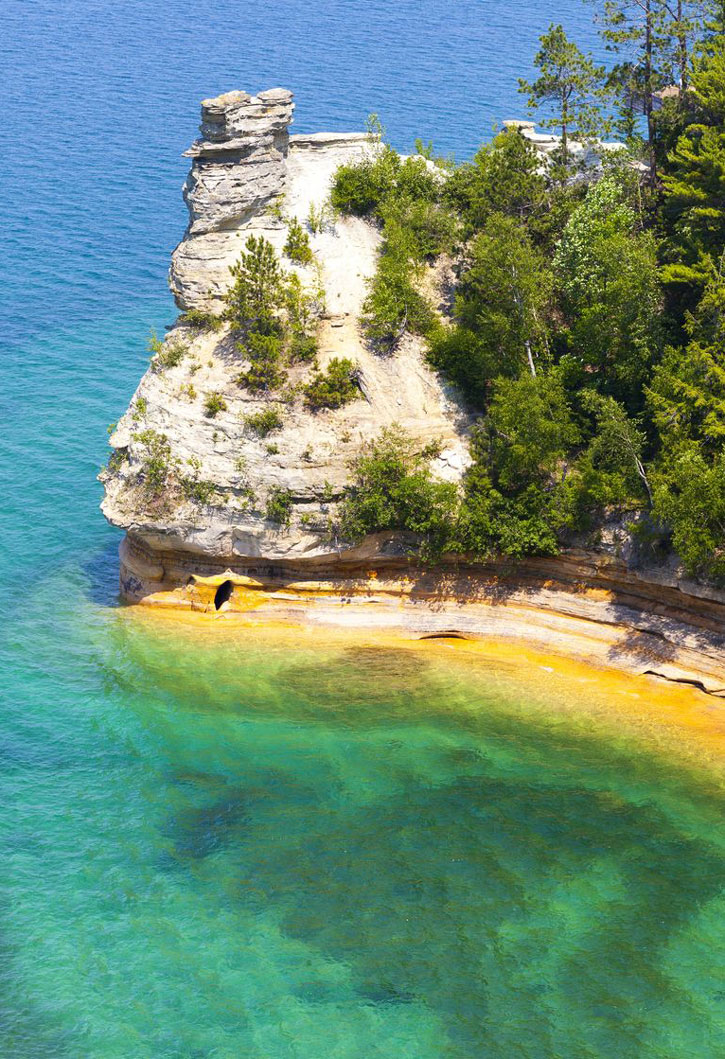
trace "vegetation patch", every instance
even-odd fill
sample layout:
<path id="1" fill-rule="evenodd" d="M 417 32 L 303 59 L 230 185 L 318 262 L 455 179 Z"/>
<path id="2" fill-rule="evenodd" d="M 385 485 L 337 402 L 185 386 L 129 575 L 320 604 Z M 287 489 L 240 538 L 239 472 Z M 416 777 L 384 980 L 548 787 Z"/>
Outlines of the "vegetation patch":
<path id="1" fill-rule="evenodd" d="M 304 266 L 310 264 L 313 259 L 313 252 L 310 243 L 309 236 L 297 219 L 291 218 L 288 225 L 288 235 L 284 248 L 284 252 L 289 259 L 296 263 Z"/>
<path id="2" fill-rule="evenodd" d="M 206 397 L 204 403 L 204 413 L 207 418 L 215 418 L 221 411 L 226 411 L 228 406 L 222 394 L 218 392 L 211 392 Z"/>
<path id="3" fill-rule="evenodd" d="M 276 523 L 284 528 L 290 525 L 293 499 L 291 491 L 275 487 L 270 492 L 267 498 L 265 509 L 265 518 L 269 521 Z"/>
<path id="4" fill-rule="evenodd" d="M 312 411 L 340 408 L 360 395 L 357 368 L 353 361 L 347 358 L 333 357 L 324 371 L 315 371 L 310 381 L 304 388 L 305 405 Z"/>
<path id="5" fill-rule="evenodd" d="M 316 352 L 317 306 L 314 298 L 305 292 L 298 276 L 286 274 L 282 269 L 271 244 L 262 237 L 250 236 L 245 251 L 231 271 L 234 281 L 227 296 L 228 316 L 239 336 L 237 346 L 249 362 L 249 368 L 238 375 L 237 383 L 255 392 L 270 392 L 281 388 L 287 379 L 287 367 L 290 363 L 312 360 Z"/>
<path id="6" fill-rule="evenodd" d="M 279 410 L 272 408 L 267 408 L 257 413 L 251 414 L 245 417 L 244 421 L 245 425 L 261 438 L 265 437 L 275 430 L 281 429 L 283 424 L 283 420 Z"/>
<path id="7" fill-rule="evenodd" d="M 171 448 L 167 435 L 150 428 L 133 435 L 133 440 L 141 447 L 143 456 L 139 477 L 139 482 L 143 491 L 147 498 L 154 499 L 161 497 L 167 485 L 170 476 L 175 469 L 177 463 L 172 459 Z"/>
<path id="8" fill-rule="evenodd" d="M 176 336 L 164 341 L 159 340 L 152 331 L 148 346 L 153 355 L 151 362 L 152 370 L 157 373 L 179 366 L 188 352 L 188 346 Z"/>
<path id="9" fill-rule="evenodd" d="M 224 322 L 223 317 L 208 311 L 197 309 L 190 309 L 183 313 L 179 318 L 179 323 L 184 325 L 195 331 L 202 332 L 217 332 L 222 327 Z"/>
<path id="10" fill-rule="evenodd" d="M 428 159 L 419 156 L 403 160 L 390 146 L 382 142 L 382 129 L 372 120 L 373 133 L 369 155 L 357 164 L 341 166 L 335 174 L 331 195 L 332 205 L 342 213 L 370 217 L 382 226 L 383 242 L 376 273 L 369 286 L 369 292 L 363 307 L 363 330 L 372 347 L 382 353 L 393 352 L 406 331 L 423 335 L 428 334 L 435 326 L 435 315 L 420 291 L 420 281 L 426 266 L 441 253 L 452 249 L 457 241 L 460 227 L 456 214 L 444 197 L 445 172 L 430 164 Z"/>
<path id="11" fill-rule="evenodd" d="M 430 454 L 424 451 L 400 427 L 392 427 L 385 430 L 351 462 L 352 480 L 341 503 L 337 531 L 343 539 L 359 543 L 367 534 L 387 530 L 409 531 L 418 537 L 423 558 L 433 558 L 445 550 L 450 540 L 457 507 L 457 491 L 455 485 L 434 481 L 430 471 Z"/>
<path id="12" fill-rule="evenodd" d="M 421 159 L 403 160 L 379 141 L 360 165 L 341 167 L 335 178 L 331 201 L 342 212 L 369 218 L 382 226 L 383 248 L 365 307 L 365 329 L 374 348 L 392 353 L 405 330 L 426 336 L 431 365 L 453 382 L 478 419 L 471 438 L 472 463 L 457 493 L 432 509 L 423 502 L 430 484 L 415 448 L 398 437 L 382 436 L 355 465 L 339 528 L 351 539 L 384 528 L 420 531 L 425 547 L 469 556 L 551 554 L 581 535 L 594 535 L 603 524 L 638 525 L 641 547 L 673 547 L 691 574 L 725 584 L 725 206 L 725 23 L 719 7 L 689 38 L 675 14 L 652 5 L 641 11 L 615 1 L 603 13 L 600 32 L 619 58 L 606 72 L 554 25 L 540 39 L 536 77 L 520 86 L 542 125 L 558 131 L 561 143 L 546 170 L 529 142 L 514 128 L 500 133 L 469 162 L 446 171 L 443 180 Z M 457 276 L 453 321 L 445 327 L 419 297 L 421 267 L 444 248 L 454 256 Z M 603 158 L 602 171 L 582 181 L 576 146 L 607 134 L 613 126 L 628 148 Z M 435 511 L 434 528 L 419 524 L 403 503 L 409 489 L 422 491 L 417 511 Z M 656 111 L 652 104 L 656 90 L 677 80 L 681 86 Z"/>

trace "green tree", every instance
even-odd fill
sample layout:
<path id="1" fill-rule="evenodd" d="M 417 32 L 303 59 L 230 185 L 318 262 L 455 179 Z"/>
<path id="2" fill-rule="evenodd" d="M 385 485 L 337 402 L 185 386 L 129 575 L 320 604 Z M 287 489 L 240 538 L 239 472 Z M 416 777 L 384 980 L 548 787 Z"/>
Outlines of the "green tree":
<path id="1" fill-rule="evenodd" d="M 680 89 L 679 100 L 683 101 L 689 86 L 689 71 L 692 43 L 699 37 L 703 18 L 707 4 L 701 0 L 659 0 L 661 11 L 661 34 L 664 39 L 664 48 L 670 70 Z"/>
<path id="2" fill-rule="evenodd" d="M 420 537 L 424 553 L 432 557 L 439 554 L 448 544 L 457 505 L 457 493 L 455 485 L 434 480 L 429 467 L 433 451 L 422 449 L 401 427 L 393 426 L 386 429 L 361 452 L 351 464 L 352 482 L 346 489 L 340 512 L 339 532 L 343 539 L 355 542 L 361 540 L 368 534 L 385 530 L 406 530 Z"/>
<path id="3" fill-rule="evenodd" d="M 721 451 L 710 461 L 697 443 L 693 442 L 670 454 L 666 464 L 662 463 L 654 477 L 654 517 L 670 528 L 674 548 L 692 575 L 709 578 L 719 583 L 725 582 L 725 459 Z"/>
<path id="4" fill-rule="evenodd" d="M 528 95 L 528 107 L 535 112 L 543 105 L 554 112 L 539 122 L 543 127 L 559 129 L 561 134 L 561 158 L 565 167 L 569 162 L 568 140 L 573 133 L 586 140 L 601 135 L 606 127 L 601 105 L 603 95 L 604 69 L 594 64 L 590 56 L 583 54 L 575 43 L 568 39 L 562 26 L 551 24 L 547 32 L 540 37 L 540 47 L 533 61 L 540 75 L 533 83 L 519 78 L 519 90 Z"/>
<path id="5" fill-rule="evenodd" d="M 697 120 L 688 126 L 668 160 L 667 169 L 663 177 L 665 192 L 665 213 L 672 227 L 675 260 L 668 263 L 664 271 L 666 281 L 701 291 L 714 269 L 718 267 L 725 243 L 725 35 L 720 35 L 705 44 L 693 62 L 691 94 L 698 109 Z"/>
<path id="6" fill-rule="evenodd" d="M 348 358 L 333 357 L 324 371 L 316 371 L 304 389 L 305 403 L 310 410 L 315 411 L 325 408 L 334 409 L 341 407 L 360 396 L 358 381 L 359 373 L 354 362 Z"/>
<path id="7" fill-rule="evenodd" d="M 302 265 L 309 265 L 313 259 L 313 254 L 308 234 L 296 218 L 291 218 L 288 224 L 288 233 L 284 248 L 285 254 L 293 261 Z"/>
<path id="8" fill-rule="evenodd" d="M 516 129 L 498 133 L 491 143 L 483 145 L 471 161 L 457 167 L 445 184 L 444 195 L 464 217 L 471 232 L 483 228 L 492 214 L 501 213 L 524 224 L 547 208 L 548 184 L 540 170 L 541 164 L 536 151 Z"/>
<path id="9" fill-rule="evenodd" d="M 235 326 L 245 333 L 253 332 L 264 335 L 279 334 L 281 329 L 278 314 L 284 299 L 284 283 L 283 274 L 273 247 L 264 237 L 250 236 L 238 262 L 230 270 L 234 281 L 226 296 L 229 317 Z"/>
<path id="10" fill-rule="evenodd" d="M 647 394 L 651 415 L 659 431 L 664 453 L 680 447 L 683 443 L 697 442 L 704 454 L 712 458 L 725 444 L 725 278 L 722 273 L 725 262 L 721 259 L 720 268 L 713 273 L 695 314 L 689 317 L 687 324 L 690 341 L 684 348 L 667 348 L 661 364 L 657 367 Z"/>
<path id="11" fill-rule="evenodd" d="M 665 82 L 660 67 L 666 37 L 664 33 L 664 15 L 662 0 L 603 0 L 599 19 L 602 26 L 601 35 L 609 47 L 632 57 L 623 68 L 628 72 L 622 83 L 628 91 L 637 84 L 632 100 L 639 100 L 645 118 L 647 151 L 653 184 L 656 179 L 654 145 L 655 136 L 654 103 L 654 93 Z"/>
<path id="12" fill-rule="evenodd" d="M 493 395 L 487 414 L 477 429 L 473 446 L 474 457 L 484 464 L 494 484 L 505 494 L 514 495 L 531 484 L 546 481 L 563 458 L 579 440 L 579 431 L 573 420 L 565 392 L 558 377 L 553 374 L 534 377 L 525 374 L 515 379 L 498 378 L 493 387 Z"/>
<path id="13" fill-rule="evenodd" d="M 363 304 L 362 326 L 366 337 L 376 351 L 389 353 L 395 350 L 406 331 L 421 334 L 427 333 L 433 325 L 433 315 L 426 299 L 418 290 L 414 281 L 420 271 L 419 246 L 415 233 L 395 219 L 388 222 L 384 229 L 384 240 L 376 272 L 369 284 L 368 294 Z"/>
<path id="14" fill-rule="evenodd" d="M 645 493 L 650 506 L 652 502 L 652 493 L 648 474 L 643 459 L 646 437 L 638 422 L 629 417 L 624 407 L 612 398 L 590 390 L 581 394 L 582 407 L 594 418 L 595 425 L 593 435 L 586 450 L 578 462 L 578 473 L 585 478 L 594 506 L 601 507 L 630 500 L 639 500 Z M 596 480 L 596 488 L 592 487 L 592 480 Z"/>
<path id="15" fill-rule="evenodd" d="M 631 412 L 639 411 L 643 388 L 660 350 L 662 301 L 655 240 L 650 233 L 641 231 L 638 213 L 627 200 L 626 192 L 616 176 L 603 179 L 591 187 L 585 200 L 572 214 L 555 255 L 554 264 L 563 307 L 569 324 L 568 336 L 571 353 L 582 363 L 600 391 L 622 401 Z"/>
<path id="16" fill-rule="evenodd" d="M 499 378 L 494 382 L 493 395 L 488 412 L 474 430 L 471 441 L 472 465 L 465 476 L 465 495 L 456 530 L 456 549 L 474 557 L 486 557 L 498 554 L 517 560 L 527 555 L 555 554 L 559 550 L 558 532 L 562 525 L 561 487 L 564 457 L 580 438 L 561 383 L 556 375 L 524 375 L 516 379 Z"/>
<path id="17" fill-rule="evenodd" d="M 491 352 L 499 374 L 516 375 L 522 363 L 526 363 L 532 376 L 536 375 L 535 358 L 547 353 L 547 322 L 551 289 L 551 279 L 544 257 L 531 243 L 525 231 L 512 219 L 495 213 L 489 219 L 482 233 L 477 236 L 470 248 L 468 266 L 462 276 L 456 303 L 456 314 L 462 326 L 476 333 Z"/>

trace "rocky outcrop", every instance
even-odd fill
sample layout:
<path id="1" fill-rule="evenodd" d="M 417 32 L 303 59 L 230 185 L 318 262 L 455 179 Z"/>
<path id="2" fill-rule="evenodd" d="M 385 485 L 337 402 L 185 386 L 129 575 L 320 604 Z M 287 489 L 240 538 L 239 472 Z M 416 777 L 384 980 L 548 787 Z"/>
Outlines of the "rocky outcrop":
<path id="1" fill-rule="evenodd" d="M 274 89 L 253 96 L 237 90 L 202 102 L 201 136 L 186 153 L 193 162 L 182 192 L 190 214 L 188 232 L 171 258 L 170 285 L 180 308 L 211 308 L 228 286 L 228 266 L 236 248 L 230 236 L 261 214 L 284 193 L 286 184 L 286 163 L 289 147 L 288 128 L 292 120 L 294 107 L 291 91 Z"/>
<path id="2" fill-rule="evenodd" d="M 602 169 L 602 159 L 606 156 L 628 151 L 626 144 L 618 141 L 581 141 L 571 138 L 568 142 L 568 150 L 571 162 L 579 168 L 578 179 L 589 179 Z M 535 122 L 527 120 L 511 119 L 503 121 L 504 128 L 518 131 L 525 140 L 533 147 L 541 161 L 542 172 L 548 170 L 552 158 L 560 148 L 562 141 L 560 136 L 549 132 L 537 132 Z M 645 164 L 634 160 L 629 160 L 628 165 L 639 172 L 645 172 L 649 169 Z"/>
<path id="3" fill-rule="evenodd" d="M 236 381 L 246 362 L 227 326 L 201 333 L 181 321 L 167 334 L 162 355 L 155 358 L 110 440 L 115 452 L 105 476 L 104 514 L 156 563 L 156 555 L 176 553 L 182 562 L 244 564 L 248 559 L 337 561 L 339 552 L 327 528 L 349 474 L 349 462 L 364 442 L 395 422 L 422 441 L 439 440 L 438 476 L 455 481 L 467 466 L 467 415 L 427 365 L 420 340 L 405 335 L 395 356 L 382 357 L 371 351 L 361 335 L 360 318 L 369 278 L 374 274 L 380 240 L 379 229 L 360 218 L 341 218 L 307 226 L 310 211 L 320 214 L 337 167 L 376 149 L 365 133 L 288 136 L 293 107 L 291 93 L 277 89 L 253 97 L 237 91 L 202 103 L 201 138 L 191 147 L 192 169 L 184 191 L 190 214 L 189 228 L 173 256 L 170 285 L 181 308 L 218 309 L 230 282 L 230 270 L 251 234 L 262 235 L 275 247 L 287 271 L 296 273 L 319 303 L 318 364 L 323 370 L 332 357 L 346 357 L 356 362 L 360 397 L 340 409 L 310 413 L 298 391 L 313 370 L 309 364 L 291 365 L 286 390 L 271 397 L 250 392 Z M 171 473 L 163 497 L 150 502 L 139 480 L 155 444 Z M 291 218 L 306 226 L 315 259 L 307 266 L 294 265 L 283 253 Z M 280 413 L 282 426 L 264 438 L 249 426 L 249 417 L 272 407 Z M 290 524 L 282 525 L 267 518 L 268 499 L 280 491 L 291 499 Z M 218 398 L 219 410 L 211 417 L 206 405 L 210 394 Z M 138 597 L 127 579 L 126 595 Z M 180 349 L 179 358 L 165 354 Z"/>
<path id="4" fill-rule="evenodd" d="M 238 384 L 244 358 L 227 326 L 200 332 L 181 318 L 170 331 L 110 439 L 114 452 L 104 475 L 106 518 L 127 532 L 121 550 L 121 592 L 126 600 L 229 615 L 252 610 L 257 616 L 395 626 L 413 635 L 517 635 L 573 650 L 573 636 L 580 652 L 642 672 L 650 670 L 674 680 L 700 680 L 712 692 L 725 685 L 724 593 L 683 580 L 679 569 L 641 569 L 613 538 L 597 555 L 576 549 L 554 560 L 530 560 L 522 564 L 454 564 L 432 571 L 420 570 L 411 558 L 411 543 L 398 534 L 380 534 L 353 548 L 336 543 L 329 528 L 349 474 L 349 461 L 383 428 L 396 422 L 421 442 L 438 441 L 440 452 L 433 469 L 440 479 L 457 481 L 467 467 L 469 418 L 455 396 L 427 366 L 421 341 L 406 334 L 393 356 L 375 355 L 362 338 L 360 320 L 369 278 L 374 274 L 380 241 L 379 229 L 360 218 L 345 218 L 307 225 L 310 213 L 320 216 L 337 166 L 360 159 L 375 148 L 364 133 L 289 136 L 293 104 L 291 93 L 279 88 L 253 97 L 237 91 L 202 103 L 201 137 L 191 148 L 192 167 L 184 191 L 190 215 L 188 231 L 173 256 L 170 284 L 181 309 L 219 309 L 230 281 L 230 271 L 250 234 L 264 234 L 307 290 L 314 291 L 319 314 L 319 365 L 339 355 L 357 363 L 360 397 L 340 409 L 311 413 L 299 395 L 311 366 L 293 364 L 285 392 L 271 397 L 256 395 Z M 291 219 L 306 225 L 315 259 L 304 267 L 283 257 Z M 251 427 L 249 418 L 273 406 L 282 424 L 265 438 Z M 164 490 L 151 498 L 145 486 L 155 458 L 167 477 Z M 446 303 L 444 271 L 431 269 L 425 292 Z M 269 500 L 283 493 L 290 505 L 288 521 L 270 518 Z"/>

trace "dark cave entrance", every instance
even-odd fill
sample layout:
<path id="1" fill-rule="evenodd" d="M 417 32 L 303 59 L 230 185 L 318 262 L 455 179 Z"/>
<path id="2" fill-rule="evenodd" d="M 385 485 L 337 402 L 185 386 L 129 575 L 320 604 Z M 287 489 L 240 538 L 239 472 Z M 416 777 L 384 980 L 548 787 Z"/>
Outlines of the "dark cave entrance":
<path id="1" fill-rule="evenodd" d="M 234 585 L 231 580 L 226 580 L 219 585 L 214 596 L 214 605 L 216 610 L 220 609 L 224 603 L 228 601 L 233 593 Z"/>

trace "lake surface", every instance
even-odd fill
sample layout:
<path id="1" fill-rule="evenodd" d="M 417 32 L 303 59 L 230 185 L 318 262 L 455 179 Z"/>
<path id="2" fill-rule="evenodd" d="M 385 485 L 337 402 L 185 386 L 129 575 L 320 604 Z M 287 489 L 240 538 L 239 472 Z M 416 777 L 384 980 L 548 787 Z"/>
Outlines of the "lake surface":
<path id="1" fill-rule="evenodd" d="M 597 687 L 568 685 L 542 669 L 535 687 L 513 663 L 469 659 L 438 646 L 415 657 L 402 648 L 262 637 L 224 639 L 135 617 L 116 606 L 117 536 L 101 519 L 96 474 L 106 455 L 105 426 L 124 410 L 147 361 L 146 338 L 175 317 L 165 285 L 169 254 L 187 222 L 180 192 L 201 98 L 232 88 L 291 87 L 298 101 L 296 131 L 361 128 L 367 112 L 378 111 L 395 146 L 408 149 L 416 135 L 467 158 L 499 119 L 525 113 L 514 82 L 528 71 L 538 34 L 559 18 L 583 45 L 597 48 L 587 4 L 349 0 L 243 5 L 223 0 L 112 3 L 108 0 L 6 0 L 3 10 L 3 252 L 0 261 L 0 473 L 1 704 L 0 743 L 0 1055 L 9 1059 L 206 1059 L 515 1057 L 709 1057 L 724 1052 L 722 805 L 712 761 L 694 762 L 652 729 L 620 728 L 577 708 L 591 705 Z"/>

